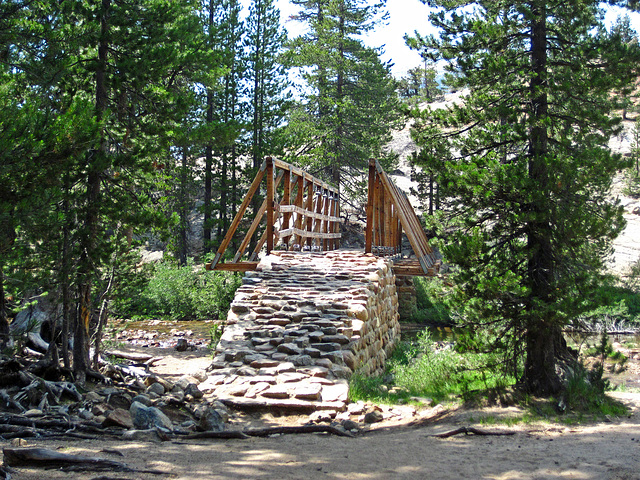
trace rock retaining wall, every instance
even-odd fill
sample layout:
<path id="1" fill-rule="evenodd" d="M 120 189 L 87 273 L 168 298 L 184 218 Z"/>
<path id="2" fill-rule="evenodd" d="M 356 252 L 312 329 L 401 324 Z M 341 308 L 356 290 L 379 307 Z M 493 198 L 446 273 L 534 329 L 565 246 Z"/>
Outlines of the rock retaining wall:
<path id="1" fill-rule="evenodd" d="M 246 274 L 231 306 L 224 333 L 216 349 L 216 355 L 210 368 L 214 375 L 207 382 L 216 386 L 216 395 L 228 404 L 237 407 L 279 407 L 303 410 L 344 409 L 348 390 L 347 379 L 355 372 L 367 375 L 382 374 L 386 359 L 399 338 L 398 307 L 395 278 L 388 261 L 362 252 L 343 250 L 321 253 L 274 252 L 260 263 L 257 270 Z"/>
<path id="2" fill-rule="evenodd" d="M 409 320 L 413 318 L 417 311 L 417 294 L 413 278 L 409 276 L 396 276 L 396 286 L 399 304 L 399 314 L 401 320 Z"/>

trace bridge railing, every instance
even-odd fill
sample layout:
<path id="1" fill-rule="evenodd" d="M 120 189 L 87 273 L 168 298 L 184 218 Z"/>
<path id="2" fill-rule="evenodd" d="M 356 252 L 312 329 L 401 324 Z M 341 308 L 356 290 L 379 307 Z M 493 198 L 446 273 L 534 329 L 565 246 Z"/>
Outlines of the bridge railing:
<path id="1" fill-rule="evenodd" d="M 439 270 L 440 262 L 430 246 L 425 232 L 406 194 L 397 188 L 376 160 L 370 160 L 369 167 L 369 181 L 368 200 L 366 212 L 367 216 L 367 223 L 365 233 L 365 252 L 375 254 L 379 256 L 398 257 L 394 262 L 394 269 L 396 274 L 407 275 L 433 275 Z M 407 259 L 402 259 L 402 238 L 403 230 L 407 237 L 417 258 L 417 262 Z"/>
<path id="2" fill-rule="evenodd" d="M 340 217 L 340 197 L 338 189 L 288 163 L 267 157 L 262 164 L 212 262 L 207 265 L 207 269 L 216 270 L 242 271 L 253 270 L 257 265 L 258 254 L 266 244 L 267 255 L 275 248 L 290 250 L 308 250 L 327 251 L 339 248 L 341 236 L 339 224 L 343 221 Z M 266 195 L 231 262 L 219 263 L 231 243 L 254 196 L 259 193 L 262 186 L 266 191 Z M 253 238 L 259 230 L 263 232 L 256 242 L 252 252 L 248 256 L 248 261 L 242 261 Z M 265 225 L 260 229 L 264 219 Z"/>

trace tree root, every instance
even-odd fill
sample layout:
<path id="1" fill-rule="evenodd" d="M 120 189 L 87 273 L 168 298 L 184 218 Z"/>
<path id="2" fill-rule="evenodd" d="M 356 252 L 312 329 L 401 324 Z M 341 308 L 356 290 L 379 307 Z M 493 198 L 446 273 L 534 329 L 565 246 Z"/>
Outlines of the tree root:
<path id="1" fill-rule="evenodd" d="M 474 427 L 461 427 L 450 431 L 439 434 L 426 435 L 429 437 L 446 438 L 460 434 L 463 434 L 467 435 L 472 434 L 482 436 L 508 436 L 515 435 L 516 432 L 512 431 L 497 431 L 481 430 Z"/>
<path id="2" fill-rule="evenodd" d="M 123 463 L 97 457 L 90 457 L 78 455 L 72 455 L 42 448 L 3 448 L 4 466 L 17 467 L 24 466 L 44 468 L 59 468 L 69 471 L 102 471 L 104 470 L 156 474 L 160 475 L 168 473 L 157 470 L 146 470 L 132 468 Z"/>
<path id="3" fill-rule="evenodd" d="M 202 439 L 246 439 L 250 437 L 265 437 L 273 435 L 294 434 L 321 433 L 326 433 L 338 436 L 353 438 L 353 434 L 341 428 L 330 425 L 302 425 L 300 426 L 285 426 L 247 429 L 242 431 L 200 432 L 179 437 L 181 439 L 189 440 Z"/>

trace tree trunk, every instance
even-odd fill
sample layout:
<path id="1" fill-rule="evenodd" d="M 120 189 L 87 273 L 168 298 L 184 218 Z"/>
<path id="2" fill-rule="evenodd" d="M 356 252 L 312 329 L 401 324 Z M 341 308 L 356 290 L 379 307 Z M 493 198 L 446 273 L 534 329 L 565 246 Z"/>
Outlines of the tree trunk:
<path id="1" fill-rule="evenodd" d="M 69 347 L 72 304 L 71 293 L 71 248 L 70 231 L 71 229 L 69 217 L 70 213 L 69 198 L 70 193 L 69 176 L 65 174 L 65 192 L 62 206 L 64 219 L 62 231 L 62 251 L 61 286 L 63 310 L 62 336 L 62 345 L 63 365 L 68 371 L 70 367 Z"/>
<path id="2" fill-rule="evenodd" d="M 4 263 L 1 258 L 11 249 L 16 237 L 16 232 L 13 223 L 12 213 L 13 207 L 9 207 L 9 213 L 4 213 L 0 219 L 0 347 L 4 347 L 8 344 L 10 331 L 9 327 L 5 293 L 4 288 L 4 282 L 3 269 Z"/>
<path id="3" fill-rule="evenodd" d="M 0 347 L 4 347 L 8 344 L 9 336 L 9 327 L 4 286 L 3 266 L 0 262 Z"/>
<path id="4" fill-rule="evenodd" d="M 204 194 L 203 207 L 204 218 L 203 225 L 203 251 L 205 254 L 211 251 L 212 247 L 211 239 L 212 225 L 212 221 L 211 214 L 213 210 L 212 201 L 212 175 L 213 153 L 212 145 L 208 143 L 205 148 Z M 214 98 L 213 89 L 207 89 L 207 105 L 206 122 L 210 127 L 213 122 Z M 210 39 L 213 37 L 213 32 L 215 20 L 215 3 L 211 0 L 209 1 L 209 15 L 208 24 Z"/>
<path id="5" fill-rule="evenodd" d="M 81 254 L 79 264 L 78 280 L 79 304 L 74 331 L 73 368 L 76 379 L 79 384 L 84 384 L 86 380 L 86 374 L 89 367 L 89 330 L 93 307 L 91 296 L 93 273 L 96 267 L 96 240 L 98 233 L 99 213 L 99 206 L 101 190 L 101 176 L 104 166 L 102 161 L 108 150 L 106 132 L 102 131 L 98 151 L 90 151 L 87 155 L 87 181 L 86 212 L 81 239 Z M 108 58 L 108 18 L 111 0 L 102 0 L 99 14 L 100 28 L 100 36 L 98 46 L 98 55 L 96 71 L 96 106 L 95 115 L 98 125 L 102 121 L 107 108 L 107 102 L 108 98 L 106 80 L 106 73 Z"/>
<path id="6" fill-rule="evenodd" d="M 187 264 L 188 244 L 187 246 L 188 215 L 188 194 L 187 190 L 188 176 L 188 160 L 186 147 L 183 147 L 180 180 L 180 187 L 179 214 L 180 218 L 179 231 L 178 260 L 179 264 L 183 266 Z"/>
<path id="7" fill-rule="evenodd" d="M 544 199 L 532 202 L 531 208 L 532 220 L 529 221 L 527 239 L 529 255 L 527 281 L 531 289 L 530 303 L 527 307 L 529 317 L 527 325 L 524 382 L 526 389 L 531 393 L 543 395 L 555 394 L 562 390 L 564 381 L 562 373 L 565 369 L 562 365 L 568 354 L 560 325 L 549 319 L 552 312 L 547 311 L 552 301 L 555 265 L 553 248 L 551 241 L 553 233 L 550 222 L 545 219 L 549 214 Z M 530 86 L 532 95 L 531 112 L 531 126 L 529 146 L 529 178 L 533 180 L 537 186 L 537 191 L 543 193 L 548 192 L 550 183 L 546 157 L 548 153 L 548 133 L 546 123 L 548 113 L 547 82 L 547 40 L 546 9 L 544 1 L 533 1 L 532 6 L 531 52 L 532 74 Z"/>
<path id="8" fill-rule="evenodd" d="M 205 148 L 205 161 L 204 184 L 204 192 L 203 209 L 204 213 L 203 230 L 203 241 L 204 253 L 210 252 L 212 248 L 212 238 L 211 234 L 212 230 L 212 192 L 212 164 L 213 154 L 211 145 L 207 145 Z M 212 111 L 212 107 L 210 104 L 208 111 Z M 209 118 L 209 113 L 207 115 Z"/>
<path id="9" fill-rule="evenodd" d="M 340 7 L 339 28 L 338 63 L 336 83 L 336 98 L 337 110 L 336 114 L 338 125 L 336 130 L 335 149 L 331 166 L 331 178 L 335 187 L 340 188 L 341 178 L 341 165 L 349 163 L 342 160 L 343 152 L 343 146 L 342 142 L 344 133 L 341 109 L 344 93 L 344 74 L 345 48 L 344 44 L 346 35 L 345 30 L 345 7 L 344 2 L 341 2 Z"/>

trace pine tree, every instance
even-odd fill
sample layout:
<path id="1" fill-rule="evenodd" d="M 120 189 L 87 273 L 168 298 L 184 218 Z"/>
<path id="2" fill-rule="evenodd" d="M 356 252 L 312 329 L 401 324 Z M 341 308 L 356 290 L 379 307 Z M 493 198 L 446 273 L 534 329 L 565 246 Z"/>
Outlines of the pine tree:
<path id="1" fill-rule="evenodd" d="M 17 259 L 18 245 L 36 246 L 29 253 L 59 246 L 57 257 L 50 253 L 46 258 L 60 275 L 66 303 L 76 302 L 78 308 L 65 308 L 65 312 L 78 311 L 74 328 L 74 370 L 79 381 L 83 381 L 89 367 L 88 344 L 90 321 L 96 306 L 95 288 L 116 246 L 110 232 L 132 231 L 155 222 L 146 206 L 150 199 L 148 178 L 153 172 L 153 164 L 167 155 L 179 128 L 193 109 L 194 97 L 193 79 L 196 67 L 207 66 L 208 57 L 202 55 L 202 31 L 195 1 L 139 0 L 120 1 L 102 0 L 98 2 L 25 2 L 11 14 L 17 28 L 4 46 L 13 58 L 6 72 L 20 100 L 16 103 L 20 120 L 27 119 L 32 112 L 36 113 L 32 120 L 23 122 L 25 130 L 11 133 L 15 144 L 29 142 L 33 146 L 13 169 L 11 191 L 19 195 L 12 202 L 14 220 L 21 233 L 12 248 L 13 257 Z M 26 189 L 38 192 L 24 199 Z M 37 211 L 27 211 L 30 204 L 38 207 Z M 46 266 L 40 265 L 40 271 L 47 276 Z M 14 175 L 23 169 L 25 175 Z"/>
<path id="2" fill-rule="evenodd" d="M 204 251 L 209 252 L 213 246 L 212 237 L 212 230 L 215 225 L 214 210 L 218 211 L 217 236 L 221 237 L 226 231 L 237 202 L 235 196 L 238 173 L 238 158 L 241 152 L 237 149 L 237 141 L 244 125 L 245 99 L 245 88 L 242 81 L 246 67 L 245 54 L 242 43 L 245 35 L 245 24 L 240 19 L 241 6 L 239 0 L 210 0 L 208 6 L 208 45 L 218 59 L 218 66 L 224 68 L 225 72 L 222 77 L 214 76 L 204 81 L 207 88 L 206 103 L 206 128 L 208 139 L 205 147 L 204 222 Z M 219 200 L 216 205 L 213 200 L 215 191 L 219 192 Z M 214 156 L 217 160 L 218 169 L 214 169 Z"/>
<path id="3" fill-rule="evenodd" d="M 286 112 L 289 106 L 289 96 L 286 92 L 288 85 L 285 68 L 279 60 L 286 38 L 286 32 L 280 27 L 280 13 L 272 0 L 253 0 L 247 21 L 247 35 L 245 41 L 245 47 L 248 53 L 246 74 L 247 86 L 247 94 L 250 99 L 248 109 L 250 132 L 249 147 L 252 160 L 250 177 L 255 175 L 265 156 L 279 156 L 284 152 L 280 132 L 282 130 Z M 258 195 L 253 196 L 253 206 L 254 216 L 258 212 L 261 201 Z M 250 247 L 254 248 L 256 244 L 252 243 Z"/>
<path id="4" fill-rule="evenodd" d="M 428 5 L 439 8 L 430 18 L 440 31 L 440 37 L 417 38 L 423 48 L 441 54 L 454 74 L 454 87 L 469 89 L 462 105 L 424 114 L 414 134 L 423 146 L 445 145 L 452 158 L 441 164 L 439 183 L 447 188 L 447 227 L 457 227 L 445 240 L 444 257 L 455 266 L 456 304 L 470 324 L 487 326 L 492 335 L 491 346 L 505 349 L 514 372 L 520 371 L 522 382 L 531 393 L 554 394 L 561 390 L 575 363 L 562 335 L 563 328 L 589 306 L 592 291 L 598 286 L 604 260 L 610 249 L 611 241 L 624 225 L 621 208 L 607 197 L 613 174 L 624 165 L 619 155 L 613 155 L 607 148 L 608 137 L 619 130 L 620 119 L 612 114 L 612 91 L 630 82 L 638 65 L 638 49 L 604 32 L 598 1 L 565 2 L 545 0 L 505 1 L 429 1 Z M 522 357 L 525 366 L 518 370 Z"/>
<path id="5" fill-rule="evenodd" d="M 360 36 L 371 30 L 381 19 L 380 15 L 384 2 L 369 3 L 356 0 L 326 0 L 322 1 L 296 1 L 303 8 L 297 18 L 308 23 L 310 32 L 291 41 L 287 57 L 289 64 L 298 68 L 309 87 L 304 93 L 302 102 L 294 109 L 289 122 L 294 151 L 292 155 L 295 160 L 305 164 L 337 186 L 344 187 L 350 195 L 362 194 L 361 176 L 370 158 L 387 159 L 380 148 L 388 139 L 399 113 L 395 81 L 391 78 L 389 66 L 382 63 L 376 50 L 363 46 Z"/>

